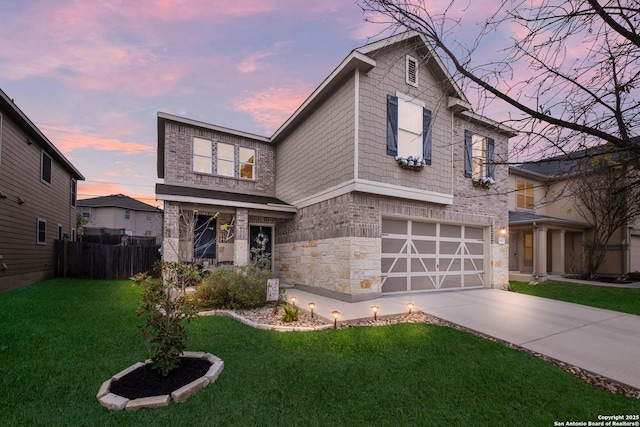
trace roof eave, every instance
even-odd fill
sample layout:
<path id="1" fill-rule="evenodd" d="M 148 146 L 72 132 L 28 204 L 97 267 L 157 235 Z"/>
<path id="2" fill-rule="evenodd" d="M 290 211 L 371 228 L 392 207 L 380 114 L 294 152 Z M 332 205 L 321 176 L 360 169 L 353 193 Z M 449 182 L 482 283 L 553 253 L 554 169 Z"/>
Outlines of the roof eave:
<path id="1" fill-rule="evenodd" d="M 302 121 L 305 117 L 306 113 L 322 102 L 343 79 L 358 69 L 364 72 L 368 72 L 377 65 L 375 60 L 354 49 L 341 63 L 305 101 L 271 137 L 271 141 L 276 143 L 286 135 Z"/>
<path id="2" fill-rule="evenodd" d="M 498 132 L 503 134 L 510 138 L 514 137 L 518 135 L 518 131 L 515 129 L 496 121 L 480 115 L 470 111 L 464 111 L 459 114 L 469 120 L 491 128 Z"/>
<path id="3" fill-rule="evenodd" d="M 11 99 L 7 96 L 5 92 L 0 89 L 0 102 L 6 106 L 12 114 L 13 118 L 18 120 L 30 130 L 32 135 L 37 139 L 39 143 L 45 147 L 55 158 L 59 162 L 69 171 L 76 180 L 85 180 L 85 178 L 80 172 L 55 146 Z"/>

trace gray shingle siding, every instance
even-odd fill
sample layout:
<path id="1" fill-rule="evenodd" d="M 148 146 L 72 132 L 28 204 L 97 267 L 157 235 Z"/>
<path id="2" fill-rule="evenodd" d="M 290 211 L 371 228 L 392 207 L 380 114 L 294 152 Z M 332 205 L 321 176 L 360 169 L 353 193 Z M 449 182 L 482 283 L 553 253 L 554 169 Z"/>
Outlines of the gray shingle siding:
<path id="1" fill-rule="evenodd" d="M 442 90 L 442 84 L 436 81 L 423 62 L 419 66 L 419 87 L 414 87 L 405 83 L 405 59 L 407 54 L 416 57 L 420 57 L 410 45 L 395 49 L 384 49 L 373 55 L 378 65 L 366 75 L 361 76 L 360 91 L 359 178 L 374 181 L 448 194 L 452 194 L 451 166 L 451 113 L 447 108 L 447 96 Z M 417 172 L 399 168 L 393 157 L 386 154 L 387 116 L 386 98 L 388 93 L 394 95 L 400 92 L 425 103 L 425 107 L 432 112 L 433 135 L 432 140 L 432 164 L 427 166 L 423 171 Z"/>
<path id="2" fill-rule="evenodd" d="M 288 203 L 292 203 L 354 178 L 354 131 L 355 127 L 354 80 L 351 76 L 341 86 L 320 108 L 310 114 L 308 118 L 284 140 L 277 145 L 276 152 L 277 159 L 276 166 L 277 193 L 276 197 Z"/>

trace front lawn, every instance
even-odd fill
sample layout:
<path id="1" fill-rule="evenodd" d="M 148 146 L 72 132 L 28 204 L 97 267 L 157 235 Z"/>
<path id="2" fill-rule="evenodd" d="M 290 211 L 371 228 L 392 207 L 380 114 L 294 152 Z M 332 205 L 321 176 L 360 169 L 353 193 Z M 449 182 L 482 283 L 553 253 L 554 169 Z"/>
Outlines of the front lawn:
<path id="1" fill-rule="evenodd" d="M 185 402 L 161 409 L 130 412 L 112 412 L 100 406 L 95 396 L 103 380 L 149 355 L 146 341 L 134 335 L 140 321 L 134 314 L 142 291 L 127 281 L 86 281 L 57 279 L 0 294 L 0 424 L 16 426 L 254 426 L 290 426 L 507 425 L 548 426 L 557 421 L 596 421 L 599 414 L 640 414 L 640 401 L 615 395 L 591 386 L 541 360 L 469 334 L 436 325 L 414 324 L 357 328 L 301 333 L 286 333 L 257 330 L 228 318 L 201 317 L 189 324 L 189 349 L 209 352 L 224 359 L 225 369 L 215 384 L 209 386 Z"/>
<path id="2" fill-rule="evenodd" d="M 622 288 L 580 284 L 576 283 L 556 281 L 548 281 L 535 285 L 529 285 L 528 283 L 511 281 L 511 286 L 516 292 L 531 295 L 574 303 L 632 314 L 640 315 L 640 289 L 634 288 Z"/>

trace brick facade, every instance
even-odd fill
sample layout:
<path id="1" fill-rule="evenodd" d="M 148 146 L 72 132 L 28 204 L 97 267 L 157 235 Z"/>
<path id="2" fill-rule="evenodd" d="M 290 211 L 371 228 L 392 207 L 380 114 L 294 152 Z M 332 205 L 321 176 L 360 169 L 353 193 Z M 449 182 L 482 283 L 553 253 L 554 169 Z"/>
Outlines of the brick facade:
<path id="1" fill-rule="evenodd" d="M 218 258 L 241 264 L 249 260 L 249 228 L 252 224 L 274 226 L 273 268 L 284 284 L 294 285 L 351 301 L 378 297 L 381 292 L 382 220 L 390 218 L 479 226 L 484 229 L 486 286 L 503 287 L 508 277 L 508 246 L 499 242 L 497 231 L 508 226 L 507 199 L 508 166 L 500 160 L 506 159 L 509 131 L 478 116 L 453 111 L 448 106 L 451 98 L 461 96 L 433 58 L 426 60 L 428 51 L 418 35 L 365 51 L 372 62 L 364 72 L 362 63 L 348 58 L 335 70 L 343 72 L 316 91 L 272 139 L 263 140 L 184 123 L 166 123 L 165 180 L 168 184 L 224 190 L 229 192 L 272 196 L 296 208 L 295 214 L 264 212 L 274 206 L 225 205 L 224 214 L 235 221 L 233 241 L 219 246 Z M 386 151 L 387 127 L 387 95 L 412 97 L 432 112 L 432 163 L 419 171 L 402 169 Z M 252 181 L 191 172 L 193 136 L 256 149 L 256 180 Z M 480 188 L 464 175 L 464 130 L 469 130 L 495 140 L 496 184 L 492 189 Z M 418 88 L 405 83 L 405 59 L 407 54 L 420 59 Z"/>

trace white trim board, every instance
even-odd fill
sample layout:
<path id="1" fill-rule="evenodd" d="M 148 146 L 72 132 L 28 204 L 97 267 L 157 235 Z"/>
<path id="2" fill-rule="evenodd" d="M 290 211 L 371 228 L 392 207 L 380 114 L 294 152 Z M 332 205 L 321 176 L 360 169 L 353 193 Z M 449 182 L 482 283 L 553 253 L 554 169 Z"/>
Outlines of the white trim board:
<path id="1" fill-rule="evenodd" d="M 298 209 L 313 205 L 354 191 L 359 192 L 377 195 L 394 197 L 403 199 L 449 205 L 453 204 L 453 195 L 449 194 L 417 189 L 403 186 L 360 179 L 353 179 L 345 182 L 317 193 L 312 196 L 301 199 L 293 203 Z"/>

